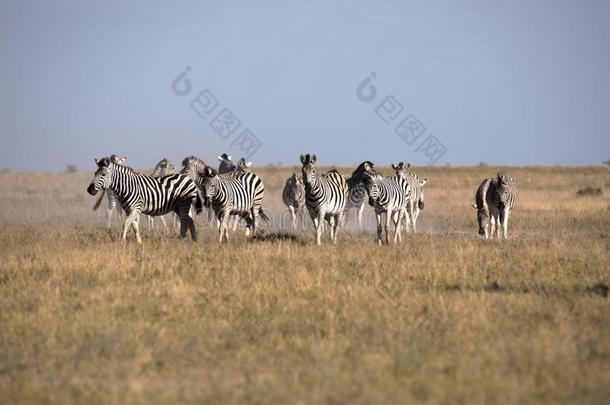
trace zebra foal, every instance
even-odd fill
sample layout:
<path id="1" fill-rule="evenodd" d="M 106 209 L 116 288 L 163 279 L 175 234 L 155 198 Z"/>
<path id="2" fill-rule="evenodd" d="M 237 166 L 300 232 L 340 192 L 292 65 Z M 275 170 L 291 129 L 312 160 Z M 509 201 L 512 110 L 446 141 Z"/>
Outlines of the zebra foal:
<path id="1" fill-rule="evenodd" d="M 296 230 L 297 228 L 297 218 L 304 212 L 305 204 L 305 187 L 303 181 L 303 177 L 294 173 L 287 179 L 282 194 L 282 199 L 284 203 L 288 208 L 291 216 L 291 220 L 292 228 Z M 301 220 L 301 227 L 303 230 L 303 224 Z"/>

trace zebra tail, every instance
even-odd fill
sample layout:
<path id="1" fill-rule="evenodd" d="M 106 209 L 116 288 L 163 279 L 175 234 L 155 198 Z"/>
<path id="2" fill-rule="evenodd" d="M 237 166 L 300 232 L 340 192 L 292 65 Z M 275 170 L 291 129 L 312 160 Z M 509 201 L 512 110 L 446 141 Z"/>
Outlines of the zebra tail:
<path id="1" fill-rule="evenodd" d="M 203 202 L 199 193 L 198 191 L 196 198 L 195 205 L 196 213 L 199 214 L 203 211 Z"/>
<path id="2" fill-rule="evenodd" d="M 98 209 L 104 196 L 106 192 L 106 190 L 103 190 L 98 199 L 94 205 L 92 209 L 94 210 L 94 211 Z"/>
<path id="3" fill-rule="evenodd" d="M 262 208 L 262 206 L 259 212 L 261 217 L 264 221 L 269 222 L 270 219 L 269 218 L 264 212 Z"/>

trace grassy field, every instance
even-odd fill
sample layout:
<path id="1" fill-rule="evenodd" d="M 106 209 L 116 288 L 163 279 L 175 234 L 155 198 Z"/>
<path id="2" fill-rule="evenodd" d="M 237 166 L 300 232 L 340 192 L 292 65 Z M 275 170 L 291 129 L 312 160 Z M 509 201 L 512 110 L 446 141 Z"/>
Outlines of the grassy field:
<path id="1" fill-rule="evenodd" d="M 95 200 L 84 191 L 93 174 L 2 174 L 0 183 L 0 403 L 172 403 L 181 402 L 232 403 L 393 403 L 416 402 L 443 403 L 608 403 L 610 399 L 610 304 L 605 287 L 610 285 L 610 169 L 602 167 L 570 168 L 422 167 L 414 171 L 427 178 L 426 203 L 417 234 L 408 235 L 401 245 L 376 246 L 369 210 L 367 232 L 355 231 L 353 215 L 337 246 L 315 246 L 314 233 L 286 231 L 281 199 L 282 184 L 295 168 L 266 168 L 258 170 L 267 187 L 264 205 L 273 221 L 254 243 L 238 232 L 226 246 L 216 244 L 217 233 L 201 225 L 199 242 L 179 241 L 176 232 L 142 229 L 143 246 L 119 241 L 119 221 L 106 230 L 104 214 L 90 210 Z M 472 195 L 482 179 L 499 171 L 514 176 L 520 192 L 506 241 L 483 240 L 478 236 Z M 578 196 L 576 191 L 586 186 L 603 189 L 602 195 Z"/>

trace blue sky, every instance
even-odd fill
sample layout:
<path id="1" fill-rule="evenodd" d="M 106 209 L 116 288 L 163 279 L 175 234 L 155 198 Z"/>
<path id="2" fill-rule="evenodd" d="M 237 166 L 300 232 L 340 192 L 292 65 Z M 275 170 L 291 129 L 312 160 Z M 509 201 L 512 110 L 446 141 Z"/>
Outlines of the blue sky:
<path id="1" fill-rule="evenodd" d="M 275 2 L 134 1 L 130 2 L 1 1 L 0 29 L 0 167 L 15 170 L 58 171 L 73 163 L 83 170 L 93 169 L 93 158 L 114 153 L 128 156 L 130 165 L 148 168 L 165 156 L 176 162 L 191 153 L 210 161 L 224 151 L 236 157 L 253 151 L 236 141 L 247 128 L 261 143 L 249 158 L 256 164 L 297 164 L 299 153 L 316 152 L 321 163 L 352 166 L 366 159 L 382 164 L 403 160 L 422 165 L 437 159 L 434 164 L 559 164 L 566 165 L 599 164 L 610 157 L 610 1 L 304 1 L 284 0 Z M 426 129 L 408 145 L 394 130 L 410 114 Z M 202 118 L 190 106 L 205 89 L 214 97 L 217 106 Z M 217 134 L 210 124 L 226 108 L 241 122 Z M 356 88 L 374 71 L 375 100 L 365 103 L 357 97 Z M 191 93 L 181 97 L 172 92 L 172 82 L 188 65 Z M 446 152 L 427 157 L 423 147 L 432 134 Z M 389 95 L 403 107 L 381 105 Z M 391 114 L 387 124 L 375 111 Z"/>

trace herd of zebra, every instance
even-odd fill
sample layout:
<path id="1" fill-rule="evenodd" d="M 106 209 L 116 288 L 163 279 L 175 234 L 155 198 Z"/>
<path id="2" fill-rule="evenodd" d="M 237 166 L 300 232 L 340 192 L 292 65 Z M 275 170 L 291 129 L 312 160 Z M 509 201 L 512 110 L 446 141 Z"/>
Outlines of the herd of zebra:
<path id="1" fill-rule="evenodd" d="M 155 216 L 161 216 L 162 224 L 167 228 L 163 215 L 174 212 L 180 224 L 180 237 L 184 238 L 189 230 L 193 240 L 198 239 L 193 219 L 193 206 L 197 214 L 207 207 L 210 221 L 216 218 L 220 244 L 229 239 L 230 220 L 234 231 L 240 218 L 246 221 L 246 235 L 255 235 L 260 220 L 269 221 L 262 207 L 264 188 L 262 179 L 251 171 L 251 163 L 242 158 L 235 164 L 229 154 L 218 155 L 219 165 L 217 170 L 195 156 L 185 157 L 180 170 L 165 159 L 160 160 L 150 175 L 140 173 L 125 165 L 126 158 L 113 155 L 95 160 L 97 167 L 94 177 L 87 190 L 91 196 L 103 191 L 93 208 L 99 208 L 105 192 L 108 198 L 107 219 L 109 224 L 114 209 L 124 210 L 126 217 L 123 230 L 123 241 L 131 227 L 140 244 L 139 221 L 141 214 L 149 215 L 149 226 L 153 226 Z M 362 226 L 362 214 L 366 200 L 374 208 L 377 224 L 377 240 L 378 244 L 389 243 L 390 226 L 394 226 L 393 243 L 401 242 L 401 229 L 403 222 L 407 232 L 416 230 L 417 219 L 424 206 L 424 187 L 427 181 L 408 171 L 410 164 L 392 164 L 395 175 L 386 177 L 376 171 L 374 163 L 367 161 L 361 163 L 348 179 L 334 169 L 322 174 L 317 173 L 316 166 L 317 158 L 315 154 L 300 155 L 302 170 L 300 175 L 295 173 L 286 180 L 282 195 L 283 201 L 290 211 L 293 229 L 297 227 L 297 217 L 307 211 L 313 221 L 317 244 L 320 245 L 325 221 L 329 225 L 331 242 L 336 244 L 338 231 L 348 209 L 356 208 L 358 224 Z M 492 238 L 497 228 L 497 235 L 507 238 L 508 219 L 516 199 L 516 188 L 512 177 L 498 174 L 483 181 L 476 191 L 474 207 L 477 211 L 479 234 Z"/>

